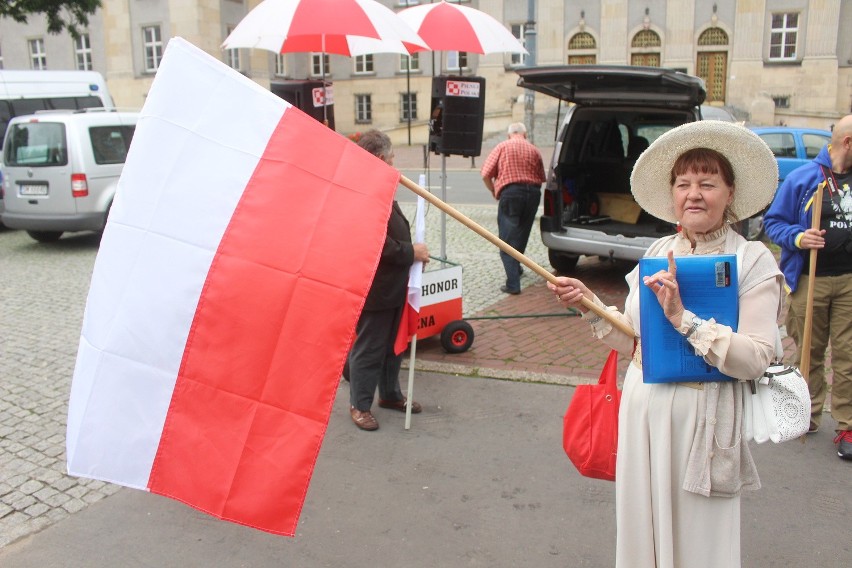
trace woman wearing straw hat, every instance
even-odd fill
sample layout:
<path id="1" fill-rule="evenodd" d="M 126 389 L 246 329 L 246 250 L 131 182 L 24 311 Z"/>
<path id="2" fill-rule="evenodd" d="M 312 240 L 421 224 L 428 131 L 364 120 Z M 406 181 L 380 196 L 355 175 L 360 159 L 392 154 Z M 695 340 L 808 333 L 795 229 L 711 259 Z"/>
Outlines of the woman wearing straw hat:
<path id="1" fill-rule="evenodd" d="M 668 256 L 668 268 L 640 281 L 638 267 L 626 276 L 630 290 L 623 313 L 604 305 L 579 279 L 558 278 L 558 284 L 548 284 L 561 304 L 579 309 L 591 325 L 593 335 L 621 353 L 637 353 L 626 373 L 619 416 L 619 434 L 616 473 L 617 567 L 696 567 L 719 568 L 740 566 L 740 491 L 759 488 L 760 482 L 747 442 L 742 439 L 744 381 L 760 376 L 774 356 L 782 277 L 772 254 L 761 242 L 750 242 L 743 248 L 739 284 L 739 323 L 737 331 L 705 315 L 692 313 L 681 302 L 674 256 L 735 253 L 744 239 L 730 228 L 732 223 L 760 212 L 773 198 L 778 172 L 773 154 L 762 140 L 743 126 L 719 121 L 702 121 L 683 125 L 660 136 L 639 158 L 630 177 L 634 198 L 646 211 L 663 220 L 680 223 L 680 232 L 656 241 L 645 256 Z M 650 287 L 669 322 L 706 362 L 737 381 L 714 382 L 644 383 L 640 357 L 639 286 Z M 624 333 L 582 306 L 583 296 L 610 311 L 636 331 L 635 338 Z"/>

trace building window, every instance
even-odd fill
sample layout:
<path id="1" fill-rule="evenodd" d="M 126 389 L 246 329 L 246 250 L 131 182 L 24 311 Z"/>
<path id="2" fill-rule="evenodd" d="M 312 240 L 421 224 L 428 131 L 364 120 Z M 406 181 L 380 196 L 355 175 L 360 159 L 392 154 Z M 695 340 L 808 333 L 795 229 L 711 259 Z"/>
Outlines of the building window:
<path id="1" fill-rule="evenodd" d="M 143 46 L 145 59 L 144 68 L 145 72 L 153 73 L 157 71 L 163 55 L 163 49 L 162 36 L 160 26 L 147 26 L 142 28 L 143 38 Z"/>
<path id="2" fill-rule="evenodd" d="M 775 108 L 786 109 L 790 108 L 790 96 L 771 96 L 774 103 Z"/>
<path id="3" fill-rule="evenodd" d="M 374 72 L 374 63 L 372 54 L 368 54 L 366 55 L 359 55 L 354 57 L 354 70 L 355 74 L 366 74 Z"/>
<path id="4" fill-rule="evenodd" d="M 330 74 L 329 54 L 313 53 L 311 55 L 311 76 L 318 77 Z"/>
<path id="5" fill-rule="evenodd" d="M 596 64 L 596 51 L 597 47 L 595 38 L 588 32 L 580 32 L 575 34 L 569 39 L 568 46 L 568 63 L 573 65 L 592 64 Z"/>
<path id="6" fill-rule="evenodd" d="M 660 67 L 660 55 L 652 53 L 635 53 L 631 55 L 631 66 Z"/>
<path id="7" fill-rule="evenodd" d="M 596 55 L 568 55 L 568 65 L 591 65 L 596 64 Z"/>
<path id="8" fill-rule="evenodd" d="M 511 32 L 513 36 L 519 40 L 521 44 L 525 47 L 526 27 L 522 22 L 518 24 L 511 24 Z M 526 56 L 523 54 L 511 54 L 511 65 L 524 65 Z"/>
<path id="9" fill-rule="evenodd" d="M 634 51 L 631 54 L 631 65 L 636 66 L 644 66 L 659 67 L 661 63 L 661 57 L 659 51 L 661 44 L 660 36 L 655 32 L 651 30 L 642 30 L 632 37 L 631 47 Z"/>
<path id="10" fill-rule="evenodd" d="M 728 34 L 723 29 L 716 27 L 706 29 L 699 37 L 698 42 L 698 46 L 727 46 L 729 42 Z"/>
<path id="11" fill-rule="evenodd" d="M 580 32 L 572 36 L 569 41 L 568 48 L 570 50 L 575 50 L 596 49 L 596 42 L 593 36 L 587 32 Z"/>
<path id="12" fill-rule="evenodd" d="M 409 70 L 412 72 L 420 72 L 419 59 L 419 53 L 415 53 L 410 55 L 400 55 L 400 62 L 399 71 L 404 72 Z"/>
<path id="13" fill-rule="evenodd" d="M 636 48 L 659 48 L 661 45 L 661 41 L 659 35 L 655 32 L 651 30 L 642 30 L 635 35 L 631 43 L 631 47 Z"/>
<path id="14" fill-rule="evenodd" d="M 717 27 L 711 27 L 702 32 L 698 39 L 698 50 L 695 74 L 704 80 L 707 93 L 706 102 L 710 103 L 714 102 L 725 103 L 726 86 L 729 36 L 725 31 Z"/>
<path id="15" fill-rule="evenodd" d="M 275 55 L 275 64 L 274 75 L 281 77 L 286 76 L 286 59 L 285 54 L 279 53 Z"/>
<path id="16" fill-rule="evenodd" d="M 418 0 L 397 0 L 396 3 L 397 6 L 402 7 L 411 6 L 415 6 L 419 4 L 421 2 Z"/>
<path id="17" fill-rule="evenodd" d="M 406 122 L 409 120 L 417 120 L 417 93 L 401 93 L 400 102 L 400 122 Z"/>
<path id="18" fill-rule="evenodd" d="M 82 34 L 74 40 L 74 47 L 77 70 L 90 71 L 93 69 L 92 62 L 92 50 L 89 35 L 87 34 Z"/>
<path id="19" fill-rule="evenodd" d="M 777 60 L 796 60 L 796 48 L 798 32 L 798 13 L 780 13 L 778 14 L 772 14 L 771 24 L 770 47 L 769 59 Z"/>
<path id="20" fill-rule="evenodd" d="M 355 111 L 355 122 L 361 124 L 372 122 L 371 94 L 359 94 L 355 96 L 355 102 L 356 106 Z"/>
<path id="21" fill-rule="evenodd" d="M 31 68 L 35 70 L 44 70 L 47 68 L 45 47 L 43 38 L 42 38 L 28 40 L 28 42 L 31 64 Z"/>
<path id="22" fill-rule="evenodd" d="M 240 50 L 235 48 L 236 49 L 229 49 L 225 50 L 225 58 L 226 64 L 237 71 L 241 71 L 241 63 Z M 234 26 L 228 26 L 226 29 L 226 38 L 234 31 Z"/>
<path id="23" fill-rule="evenodd" d="M 451 51 L 447 51 L 446 68 L 449 70 L 459 70 L 468 68 L 467 52 Z"/>

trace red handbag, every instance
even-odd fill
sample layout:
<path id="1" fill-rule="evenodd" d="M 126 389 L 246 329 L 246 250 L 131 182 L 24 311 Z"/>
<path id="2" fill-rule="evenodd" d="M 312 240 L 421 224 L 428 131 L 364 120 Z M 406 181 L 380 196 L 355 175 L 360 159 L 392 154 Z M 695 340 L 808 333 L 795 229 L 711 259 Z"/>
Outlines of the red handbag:
<path id="1" fill-rule="evenodd" d="M 578 385 L 564 416 L 563 441 L 564 450 L 581 475 L 588 477 L 614 481 L 617 449 L 618 427 L 618 411 L 622 392 L 617 387 L 617 351 L 612 350 L 601 372 L 598 385 Z"/>

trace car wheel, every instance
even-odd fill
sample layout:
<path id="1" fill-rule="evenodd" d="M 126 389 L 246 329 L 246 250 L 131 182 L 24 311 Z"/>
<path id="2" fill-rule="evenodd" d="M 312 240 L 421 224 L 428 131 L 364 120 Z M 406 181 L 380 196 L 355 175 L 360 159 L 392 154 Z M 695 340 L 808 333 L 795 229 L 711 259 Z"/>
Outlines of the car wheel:
<path id="1" fill-rule="evenodd" d="M 461 320 L 457 320 L 451 322 L 445 326 L 441 333 L 441 344 L 445 351 L 452 354 L 456 354 L 464 352 L 468 350 L 472 344 L 474 339 L 474 331 L 472 327 L 468 322 Z"/>
<path id="2" fill-rule="evenodd" d="M 549 249 L 548 254 L 549 261 L 552 267 L 560 274 L 568 274 L 574 270 L 579 260 L 579 256 L 571 255 Z"/>
<path id="3" fill-rule="evenodd" d="M 39 242 L 44 243 L 54 242 L 60 239 L 63 233 L 62 231 L 27 231 L 28 235 L 35 240 Z"/>

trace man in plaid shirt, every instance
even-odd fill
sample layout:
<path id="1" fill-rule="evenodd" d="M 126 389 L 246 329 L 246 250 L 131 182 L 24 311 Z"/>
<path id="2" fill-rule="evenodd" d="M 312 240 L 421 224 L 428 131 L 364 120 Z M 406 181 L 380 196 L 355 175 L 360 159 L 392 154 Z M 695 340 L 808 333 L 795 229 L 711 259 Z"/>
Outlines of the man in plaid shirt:
<path id="1" fill-rule="evenodd" d="M 533 144 L 526 140 L 526 129 L 523 123 L 517 122 L 508 126 L 508 140 L 497 145 L 489 155 L 482 167 L 481 174 L 484 183 L 498 202 L 498 231 L 499 237 L 520 252 L 524 253 L 536 214 L 541 196 L 540 188 L 545 179 L 545 174 L 541 153 Z M 501 251 L 500 255 L 506 274 L 506 283 L 500 288 L 505 294 L 521 294 L 520 277 L 522 270 L 520 263 L 509 255 Z"/>

